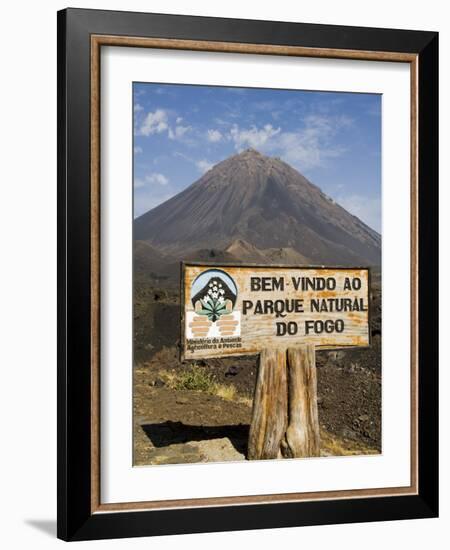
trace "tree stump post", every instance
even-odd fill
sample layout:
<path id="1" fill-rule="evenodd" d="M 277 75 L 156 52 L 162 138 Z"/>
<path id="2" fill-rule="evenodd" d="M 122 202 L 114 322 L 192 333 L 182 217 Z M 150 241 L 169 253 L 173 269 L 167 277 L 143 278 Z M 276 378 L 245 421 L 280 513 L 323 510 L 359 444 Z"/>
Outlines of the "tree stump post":
<path id="1" fill-rule="evenodd" d="M 314 345 L 305 345 L 287 349 L 288 377 L 288 426 L 282 448 L 283 455 L 290 458 L 320 456 L 320 440 L 317 398 L 317 383 Z"/>
<path id="2" fill-rule="evenodd" d="M 284 436 L 287 426 L 287 401 L 288 397 L 287 390 L 286 355 L 283 350 L 275 349 L 265 349 L 260 352 L 258 371 L 253 404 L 252 419 L 250 429 L 248 447 L 248 458 L 252 460 L 278 458 L 280 451 L 281 440 Z"/>
<path id="3" fill-rule="evenodd" d="M 261 350 L 254 399 L 248 446 L 248 456 L 249 460 L 277 458 L 282 456 L 289 458 L 320 456 L 320 441 L 317 400 L 317 384 L 314 345 L 304 345 L 286 350 L 274 349 Z"/>

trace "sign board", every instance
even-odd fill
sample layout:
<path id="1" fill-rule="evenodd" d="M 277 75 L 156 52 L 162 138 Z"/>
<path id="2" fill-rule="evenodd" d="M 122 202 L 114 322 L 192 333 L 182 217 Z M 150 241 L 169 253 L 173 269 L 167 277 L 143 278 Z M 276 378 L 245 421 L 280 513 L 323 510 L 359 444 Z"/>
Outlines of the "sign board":
<path id="1" fill-rule="evenodd" d="M 353 347 L 365 347 L 370 345 L 369 313 L 370 305 L 370 274 L 368 268 L 342 268 L 277 266 L 184 264 L 182 280 L 182 346 L 184 359 L 190 359 L 257 354 L 264 348 L 286 348 L 301 344 L 312 344 L 318 349 L 331 349 Z"/>

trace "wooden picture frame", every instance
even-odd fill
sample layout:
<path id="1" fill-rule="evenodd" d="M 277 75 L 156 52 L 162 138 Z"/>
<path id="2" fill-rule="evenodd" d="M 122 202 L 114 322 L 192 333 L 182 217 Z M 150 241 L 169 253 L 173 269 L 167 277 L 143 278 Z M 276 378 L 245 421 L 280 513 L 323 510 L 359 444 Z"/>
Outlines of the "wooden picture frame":
<path id="1" fill-rule="evenodd" d="M 437 285 L 438 237 L 438 34 L 433 32 L 350 27 L 77 9 L 67 9 L 58 13 L 58 535 L 65 540 L 77 540 L 343 523 L 434 517 L 438 515 L 438 379 L 437 344 L 438 294 Z M 390 61 L 409 64 L 411 69 L 411 449 L 411 485 L 406 487 L 196 499 L 103 504 L 100 499 L 100 268 L 100 51 L 103 46 L 117 46 L 284 56 Z"/>

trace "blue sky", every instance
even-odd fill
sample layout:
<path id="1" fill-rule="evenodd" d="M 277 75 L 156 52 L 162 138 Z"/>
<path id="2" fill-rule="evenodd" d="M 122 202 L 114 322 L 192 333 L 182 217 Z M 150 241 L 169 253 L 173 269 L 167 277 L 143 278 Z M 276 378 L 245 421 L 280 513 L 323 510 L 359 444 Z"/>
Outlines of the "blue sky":
<path id="1" fill-rule="evenodd" d="M 381 96 L 376 94 L 362 94 L 200 86 L 141 83 L 133 83 L 134 132 L 134 216 L 139 216 L 187 187 L 218 162 L 249 147 L 254 148 L 266 155 L 279 157 L 291 165 L 340 204 L 377 231 L 381 232 Z"/>

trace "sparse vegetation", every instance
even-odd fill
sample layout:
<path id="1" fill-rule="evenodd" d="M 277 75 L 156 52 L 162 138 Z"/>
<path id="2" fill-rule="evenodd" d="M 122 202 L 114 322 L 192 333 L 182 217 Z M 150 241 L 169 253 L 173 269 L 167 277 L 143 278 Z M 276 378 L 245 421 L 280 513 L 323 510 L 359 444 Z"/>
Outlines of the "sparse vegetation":
<path id="1" fill-rule="evenodd" d="M 230 401 L 237 401 L 238 397 L 237 392 L 235 386 L 232 385 L 216 384 L 215 390 L 215 394 L 218 396 Z"/>
<path id="2" fill-rule="evenodd" d="M 230 385 L 220 384 L 216 384 L 214 394 L 226 400 L 231 401 L 242 403 L 248 406 L 252 406 L 252 399 L 251 397 L 239 394 L 235 386 L 231 384 Z"/>
<path id="3" fill-rule="evenodd" d="M 182 372 L 174 379 L 174 389 L 179 390 L 188 390 L 201 391 L 209 393 L 214 393 L 215 381 L 214 375 L 195 363 L 189 368 L 191 369 Z"/>
<path id="4" fill-rule="evenodd" d="M 362 443 L 358 443 L 354 441 L 348 441 L 342 438 L 337 437 L 322 428 L 320 431 L 321 445 L 321 456 L 352 456 L 374 454 L 380 453 L 377 449 L 366 445 Z"/>
<path id="5" fill-rule="evenodd" d="M 251 407 L 252 401 L 250 396 L 241 395 L 233 384 L 224 384 L 217 382 L 213 373 L 195 363 L 194 363 L 186 370 L 178 372 L 165 370 L 159 372 L 159 378 L 163 379 L 168 388 L 180 391 L 184 390 L 201 392 L 220 397 L 228 401 L 232 401 L 242 403 Z"/>

